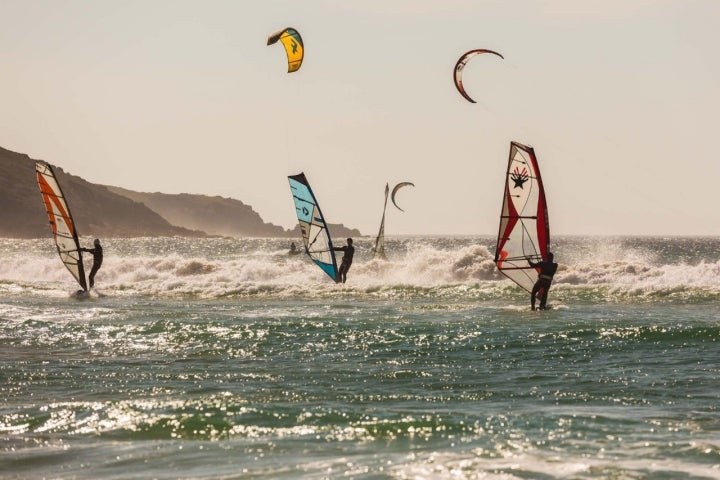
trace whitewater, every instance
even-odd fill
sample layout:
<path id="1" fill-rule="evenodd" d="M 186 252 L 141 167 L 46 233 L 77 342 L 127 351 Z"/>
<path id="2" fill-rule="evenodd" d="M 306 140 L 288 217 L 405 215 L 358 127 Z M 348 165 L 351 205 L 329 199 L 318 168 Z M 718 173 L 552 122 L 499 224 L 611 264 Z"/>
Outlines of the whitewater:
<path id="1" fill-rule="evenodd" d="M 388 261 L 372 260 L 373 238 L 355 238 L 356 254 L 345 285 L 335 284 L 304 255 L 287 255 L 291 239 L 169 238 L 102 238 L 106 258 L 96 278 L 97 293 L 85 301 L 70 297 L 78 286 L 60 262 L 51 239 L 0 239 L 0 478 L 386 478 L 391 479 L 660 478 L 720 479 L 720 237 L 553 237 L 551 247 L 560 266 L 549 295 L 552 311 L 531 312 L 528 295 L 496 271 L 493 236 L 412 236 L 386 238 Z M 92 237 L 80 239 L 89 248 Z"/>

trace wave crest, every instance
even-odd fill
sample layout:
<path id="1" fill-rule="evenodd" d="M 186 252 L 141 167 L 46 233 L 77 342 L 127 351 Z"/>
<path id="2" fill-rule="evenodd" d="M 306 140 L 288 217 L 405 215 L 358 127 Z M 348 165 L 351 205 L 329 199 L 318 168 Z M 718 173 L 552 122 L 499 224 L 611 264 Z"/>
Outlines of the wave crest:
<path id="1" fill-rule="evenodd" d="M 406 239 L 390 239 L 387 243 L 389 261 L 372 260 L 372 239 L 356 239 L 357 253 L 345 285 L 336 285 L 304 255 L 287 256 L 286 239 L 106 239 L 106 260 L 96 278 L 97 285 L 105 294 L 118 295 L 225 297 L 362 295 L 476 298 L 523 298 L 527 295 L 497 271 L 494 262 L 494 240 L 490 238 L 457 238 L 451 239 L 414 237 Z M 698 239 L 690 245 L 685 239 L 673 251 L 661 251 L 667 243 L 657 239 L 632 240 L 633 244 L 619 246 L 597 240 L 570 239 L 558 242 L 554 249 L 560 264 L 553 286 L 554 294 L 572 298 L 598 297 L 608 299 L 630 297 L 703 299 L 720 297 L 720 262 L 717 258 L 717 241 Z M 40 292 L 64 295 L 75 287 L 49 242 L 37 240 L 15 240 L 12 247 L 0 250 L 0 292 L 7 294 Z M 697 253 L 694 258 L 687 256 L 688 248 Z"/>

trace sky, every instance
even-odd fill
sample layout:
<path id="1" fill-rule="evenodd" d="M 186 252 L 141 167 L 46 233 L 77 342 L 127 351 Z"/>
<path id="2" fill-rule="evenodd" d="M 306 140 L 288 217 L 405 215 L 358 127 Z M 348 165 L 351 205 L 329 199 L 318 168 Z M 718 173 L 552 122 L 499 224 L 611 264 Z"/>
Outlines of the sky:
<path id="1" fill-rule="evenodd" d="M 720 127 L 720 28 L 720 0 L 367 0 L 360 2 L 329 0 L 122 0 L 0 0 L 0 146 L 56 165 L 91 182 L 148 192 L 207 194 L 234 198 L 252 206 L 266 221 L 291 229 L 297 222 L 286 176 L 304 171 L 328 221 L 359 229 L 365 235 L 376 235 L 382 214 L 385 183 L 413 182 L 396 199 L 404 212 L 388 206 L 385 234 L 492 235 L 497 233 L 510 140 L 535 147 L 546 190 L 552 235 L 720 235 L 720 193 L 713 186 L 720 176 L 720 160 L 714 156 Z M 306 58 L 299 72 L 289 74 L 281 45 L 266 46 L 268 34 L 293 26 L 303 37 Z M 463 80 L 476 105 L 463 99 L 453 85 L 453 67 L 461 54 L 475 48 L 493 49 L 505 57 L 476 56 L 465 69 Z"/>

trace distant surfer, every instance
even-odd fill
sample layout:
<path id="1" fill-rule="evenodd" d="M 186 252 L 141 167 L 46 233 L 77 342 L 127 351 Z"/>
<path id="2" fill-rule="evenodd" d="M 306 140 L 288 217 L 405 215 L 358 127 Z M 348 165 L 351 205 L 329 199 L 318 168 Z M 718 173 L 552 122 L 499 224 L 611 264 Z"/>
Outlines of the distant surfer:
<path id="1" fill-rule="evenodd" d="M 342 247 L 334 247 L 333 250 L 336 251 L 343 251 L 344 253 L 338 272 L 338 276 L 336 280 L 337 283 L 345 283 L 348 270 L 349 270 L 352 263 L 355 250 L 353 246 L 353 241 L 351 238 L 347 238 L 347 245 Z"/>
<path id="2" fill-rule="evenodd" d="M 296 255 L 300 253 L 301 253 L 300 250 L 297 249 L 295 242 L 291 242 L 290 251 L 287 253 L 290 255 Z"/>
<path id="3" fill-rule="evenodd" d="M 546 308 L 546 303 L 548 294 L 553 278 L 553 277 L 557 270 L 558 264 L 553 262 L 554 256 L 552 252 L 548 252 L 547 259 L 536 263 L 527 258 L 529 265 L 534 268 L 539 268 L 540 270 L 537 280 L 533 287 L 531 294 L 531 309 L 535 310 L 536 295 L 540 292 L 540 303 L 539 308 L 542 310 Z"/>
<path id="4" fill-rule="evenodd" d="M 93 254 L 93 263 L 91 271 L 89 275 L 89 285 L 92 290 L 94 283 L 94 278 L 97 272 L 100 268 L 102 264 L 103 260 L 103 249 L 100 243 L 100 240 L 96 238 L 94 241 L 94 248 L 90 249 L 84 248 L 80 248 L 81 251 L 87 252 Z"/>

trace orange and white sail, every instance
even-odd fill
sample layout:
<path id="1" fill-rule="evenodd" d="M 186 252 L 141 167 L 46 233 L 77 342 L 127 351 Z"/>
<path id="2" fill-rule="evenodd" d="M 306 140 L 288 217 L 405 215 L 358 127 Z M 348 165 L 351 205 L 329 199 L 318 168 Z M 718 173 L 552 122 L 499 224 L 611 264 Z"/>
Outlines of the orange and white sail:
<path id="1" fill-rule="evenodd" d="M 36 165 L 37 181 L 48 216 L 58 253 L 63 263 L 77 281 L 83 290 L 87 290 L 85 275 L 76 227 L 66 200 L 51 166 L 45 162 L 37 161 Z"/>

